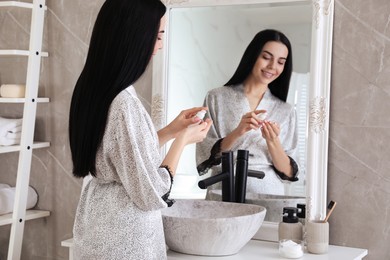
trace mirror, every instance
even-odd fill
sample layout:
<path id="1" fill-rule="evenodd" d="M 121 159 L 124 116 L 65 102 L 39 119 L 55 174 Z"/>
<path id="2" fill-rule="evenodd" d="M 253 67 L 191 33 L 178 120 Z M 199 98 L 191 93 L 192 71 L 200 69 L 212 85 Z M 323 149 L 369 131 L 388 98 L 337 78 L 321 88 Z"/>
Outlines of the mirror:
<path id="1" fill-rule="evenodd" d="M 282 0 L 169 0 L 165 2 L 167 6 L 167 19 L 165 48 L 153 58 L 152 118 L 158 130 L 174 118 L 182 109 L 201 105 L 208 89 L 221 86 L 228 80 L 233 73 L 247 45 L 257 32 L 266 28 L 281 29 L 293 43 L 294 71 L 300 75 L 309 72 L 307 97 L 300 105 L 304 111 L 302 136 L 303 146 L 302 156 L 305 161 L 305 188 L 307 211 L 307 219 L 319 219 L 324 217 L 326 212 L 326 187 L 329 103 L 331 52 L 333 13 L 333 0 L 322 0 L 304 1 Z M 195 164 L 194 146 L 187 148 L 182 157 L 178 172 L 183 174 L 196 173 Z M 293 102 L 304 95 L 294 95 L 289 99 Z M 295 19 L 287 22 L 280 17 L 292 17 Z M 281 13 L 277 15 L 270 12 L 271 8 Z M 242 17 L 256 17 L 250 21 Z M 239 18 L 237 23 L 233 24 L 234 17 Z M 186 23 L 182 22 L 175 23 L 183 18 Z M 200 61 L 207 62 L 202 66 Z M 206 40 L 201 38 L 207 34 Z M 189 64 L 195 66 L 190 69 Z M 191 98 L 186 100 L 185 95 Z M 306 34 L 309 38 L 302 36 Z M 217 41 L 222 40 L 223 44 Z M 190 83 L 196 87 L 191 87 Z"/>

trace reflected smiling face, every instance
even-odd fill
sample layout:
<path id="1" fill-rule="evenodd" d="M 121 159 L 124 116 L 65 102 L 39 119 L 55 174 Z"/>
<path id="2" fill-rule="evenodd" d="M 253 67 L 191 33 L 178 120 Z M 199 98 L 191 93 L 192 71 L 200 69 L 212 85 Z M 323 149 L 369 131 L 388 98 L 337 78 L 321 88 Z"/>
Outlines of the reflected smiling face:
<path id="1" fill-rule="evenodd" d="M 276 79 L 283 71 L 288 54 L 288 49 L 283 43 L 274 41 L 270 41 L 265 44 L 252 70 L 251 76 L 258 82 L 262 84 L 267 85 Z"/>

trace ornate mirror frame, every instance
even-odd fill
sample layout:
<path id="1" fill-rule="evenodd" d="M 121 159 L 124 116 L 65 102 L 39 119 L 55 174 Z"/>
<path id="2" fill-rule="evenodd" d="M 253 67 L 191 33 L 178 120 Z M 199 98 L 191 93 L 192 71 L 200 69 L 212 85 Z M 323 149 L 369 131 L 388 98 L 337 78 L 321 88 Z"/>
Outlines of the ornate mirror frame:
<path id="1" fill-rule="evenodd" d="M 308 106 L 307 156 L 306 177 L 307 219 L 323 219 L 326 214 L 327 173 L 328 153 L 329 119 L 330 89 L 331 63 L 333 22 L 334 0 L 220 0 L 163 0 L 167 7 L 167 11 L 166 15 L 167 21 L 166 31 L 169 31 L 169 20 L 170 10 L 174 8 L 191 7 L 262 4 L 267 3 L 311 2 L 313 12 L 311 57 L 310 66 L 310 85 Z M 169 39 L 165 36 L 165 45 L 162 51 L 157 54 L 153 60 L 153 82 L 151 112 L 152 118 L 157 130 L 166 124 L 167 77 L 167 63 Z"/>

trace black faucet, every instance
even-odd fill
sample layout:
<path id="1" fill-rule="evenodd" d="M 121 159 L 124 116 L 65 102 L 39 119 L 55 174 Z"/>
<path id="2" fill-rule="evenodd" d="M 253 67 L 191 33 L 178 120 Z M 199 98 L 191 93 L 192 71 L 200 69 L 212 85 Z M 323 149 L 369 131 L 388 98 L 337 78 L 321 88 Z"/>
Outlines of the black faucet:
<path id="1" fill-rule="evenodd" d="M 203 180 L 199 181 L 198 185 L 201 189 L 205 189 L 209 186 L 214 184 L 222 180 L 222 201 L 229 202 L 235 202 L 234 187 L 234 183 L 233 160 L 233 151 L 228 151 L 226 152 L 222 152 L 222 172 L 214 176 L 212 176 Z"/>
<path id="2" fill-rule="evenodd" d="M 236 171 L 235 176 L 236 180 L 235 187 L 235 202 L 241 203 L 245 203 L 246 189 L 247 180 L 248 174 L 248 159 L 249 151 L 247 150 L 238 150 L 237 152 L 236 167 Z"/>
<path id="3" fill-rule="evenodd" d="M 245 203 L 247 177 L 255 177 L 261 179 L 265 176 L 264 172 L 260 171 L 248 170 L 248 160 L 249 152 L 246 150 L 238 150 L 237 154 L 236 175 L 234 180 L 233 163 L 233 151 L 222 152 L 222 172 L 214 176 L 212 176 L 203 180 L 199 181 L 198 185 L 201 189 L 205 189 L 209 186 L 214 184 L 222 180 L 222 201 L 228 202 L 232 202 Z"/>

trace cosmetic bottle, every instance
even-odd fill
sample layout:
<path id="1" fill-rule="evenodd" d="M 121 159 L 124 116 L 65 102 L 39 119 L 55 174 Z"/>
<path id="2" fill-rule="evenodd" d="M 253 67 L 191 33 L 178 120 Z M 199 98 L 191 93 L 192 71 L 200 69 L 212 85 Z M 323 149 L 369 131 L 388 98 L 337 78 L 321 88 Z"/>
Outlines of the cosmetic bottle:
<path id="1" fill-rule="evenodd" d="M 201 121 L 200 121 L 197 123 L 196 123 L 189 125 L 189 127 L 198 125 L 203 122 L 203 118 L 205 117 L 206 111 L 207 110 L 202 110 L 198 112 L 197 113 L 194 117 L 197 117 L 201 119 Z"/>
<path id="2" fill-rule="evenodd" d="M 298 211 L 296 207 L 286 207 L 284 208 L 283 209 L 283 218 L 282 222 L 279 223 L 279 231 L 278 229 L 279 237 L 279 241 L 286 239 L 286 240 L 301 241 L 302 241 L 303 237 L 302 233 L 303 227 L 299 220 L 297 216 L 297 211 Z"/>
<path id="3" fill-rule="evenodd" d="M 299 220 L 299 221 L 302 225 L 302 238 L 305 246 L 306 244 L 306 217 L 306 205 L 302 203 L 298 203 L 297 206 L 298 211 L 297 212 L 297 216 Z"/>
<path id="4" fill-rule="evenodd" d="M 257 115 L 258 119 L 264 121 L 267 117 L 267 112 L 263 112 L 261 113 L 260 113 Z"/>
<path id="5" fill-rule="evenodd" d="M 304 204 L 297 204 L 297 216 L 300 223 L 304 226 L 305 224 L 306 209 L 306 205 Z"/>

